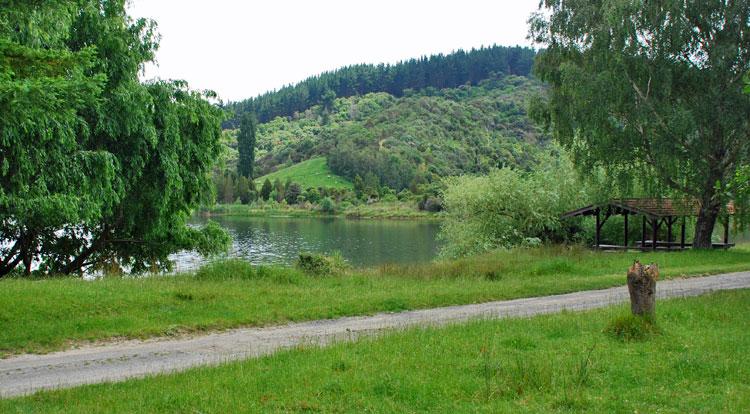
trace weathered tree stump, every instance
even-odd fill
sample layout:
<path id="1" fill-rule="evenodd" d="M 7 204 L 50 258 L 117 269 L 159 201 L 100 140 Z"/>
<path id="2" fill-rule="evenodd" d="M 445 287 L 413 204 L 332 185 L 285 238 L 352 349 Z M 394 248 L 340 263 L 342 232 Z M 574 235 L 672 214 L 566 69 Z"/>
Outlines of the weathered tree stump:
<path id="1" fill-rule="evenodd" d="M 659 275 L 658 265 L 653 263 L 644 267 L 637 259 L 629 269 L 627 275 L 627 281 L 631 305 L 631 310 L 634 315 L 653 317 L 655 312 L 655 301 L 656 281 Z"/>

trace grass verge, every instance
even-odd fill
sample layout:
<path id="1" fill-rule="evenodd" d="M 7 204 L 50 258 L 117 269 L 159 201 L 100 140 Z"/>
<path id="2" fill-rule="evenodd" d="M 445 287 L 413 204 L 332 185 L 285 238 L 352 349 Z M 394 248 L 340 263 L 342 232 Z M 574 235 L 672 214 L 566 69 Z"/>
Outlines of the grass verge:
<path id="1" fill-rule="evenodd" d="M 621 342 L 603 331 L 610 321 L 627 312 L 624 306 L 582 313 L 563 313 L 532 318 L 474 322 L 445 328 L 423 328 L 391 333 L 379 338 L 337 344 L 324 349 L 303 347 L 258 359 L 114 384 L 103 384 L 43 393 L 24 398 L 0 401 L 0 412 L 92 413 L 101 412 L 436 412 L 666 412 L 748 412 L 750 408 L 750 364 L 741 351 L 750 349 L 750 290 L 717 293 L 706 297 L 660 301 L 657 320 L 661 333 L 644 341 Z"/>
<path id="2" fill-rule="evenodd" d="M 409 266 L 383 266 L 371 269 L 354 269 L 340 276 L 312 277 L 290 268 L 270 267 L 250 268 L 237 264 L 208 266 L 196 274 L 135 278 L 106 277 L 95 281 L 67 278 L 54 278 L 38 280 L 8 279 L 0 282 L 0 355 L 58 350 L 76 343 L 114 338 L 140 338 L 171 335 L 244 326 L 262 326 L 281 323 L 492 301 L 610 287 L 624 284 L 626 268 L 637 258 L 644 262 L 658 261 L 664 278 L 721 273 L 750 269 L 750 250 L 744 247 L 727 251 L 689 251 L 677 253 L 602 253 L 579 249 L 557 247 L 500 251 L 467 259 Z"/>

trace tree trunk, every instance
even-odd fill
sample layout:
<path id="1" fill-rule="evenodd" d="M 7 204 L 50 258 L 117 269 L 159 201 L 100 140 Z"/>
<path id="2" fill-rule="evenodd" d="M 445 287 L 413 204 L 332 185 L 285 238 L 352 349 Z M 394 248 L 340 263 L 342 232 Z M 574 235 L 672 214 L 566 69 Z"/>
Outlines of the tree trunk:
<path id="1" fill-rule="evenodd" d="M 627 272 L 627 281 L 632 313 L 637 316 L 642 316 L 653 317 L 655 312 L 655 301 L 656 283 L 659 273 L 658 266 L 653 263 L 644 267 L 639 261 L 636 261 Z"/>
<path id="2" fill-rule="evenodd" d="M 698 249 L 708 249 L 712 248 L 712 237 L 716 221 L 718 217 L 721 205 L 717 203 L 706 202 L 704 201 L 700 208 L 697 220 L 696 225 L 693 243 L 693 248 Z"/>

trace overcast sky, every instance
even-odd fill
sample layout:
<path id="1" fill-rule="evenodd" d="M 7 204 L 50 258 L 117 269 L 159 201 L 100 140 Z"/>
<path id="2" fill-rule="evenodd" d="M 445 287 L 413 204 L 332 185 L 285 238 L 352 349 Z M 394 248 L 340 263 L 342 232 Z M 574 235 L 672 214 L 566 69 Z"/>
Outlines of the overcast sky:
<path id="1" fill-rule="evenodd" d="M 538 0 L 376 0 L 270 0 L 256 1 L 222 0 L 131 0 L 129 10 L 132 17 L 148 17 L 157 21 L 161 37 L 156 66 L 147 67 L 146 78 L 185 79 L 194 89 L 213 89 L 224 100 L 240 100 L 299 81 L 324 71 L 359 63 L 391 63 L 414 57 L 494 44 L 505 45 L 528 45 L 526 20 L 538 5 Z"/>

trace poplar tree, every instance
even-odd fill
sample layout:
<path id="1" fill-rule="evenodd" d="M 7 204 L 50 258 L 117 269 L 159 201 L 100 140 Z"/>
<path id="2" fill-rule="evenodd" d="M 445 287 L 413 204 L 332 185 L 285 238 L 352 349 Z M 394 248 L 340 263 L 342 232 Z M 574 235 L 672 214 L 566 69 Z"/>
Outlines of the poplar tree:
<path id="1" fill-rule="evenodd" d="M 256 134 L 256 123 L 254 115 L 250 113 L 244 113 L 241 118 L 240 129 L 238 135 L 238 149 L 239 153 L 238 166 L 238 175 L 251 179 L 252 179 L 255 156 Z"/>

